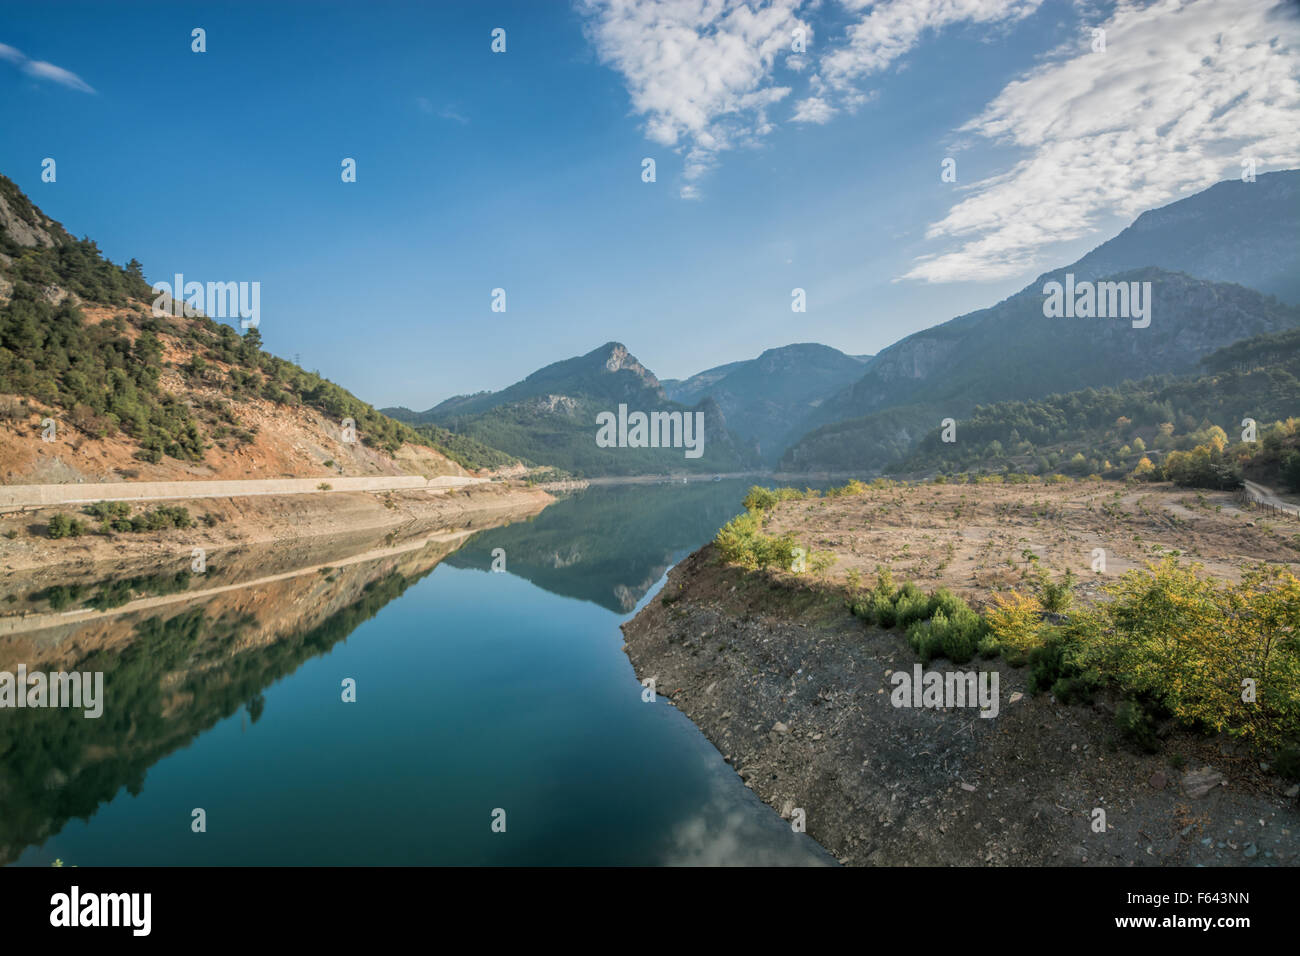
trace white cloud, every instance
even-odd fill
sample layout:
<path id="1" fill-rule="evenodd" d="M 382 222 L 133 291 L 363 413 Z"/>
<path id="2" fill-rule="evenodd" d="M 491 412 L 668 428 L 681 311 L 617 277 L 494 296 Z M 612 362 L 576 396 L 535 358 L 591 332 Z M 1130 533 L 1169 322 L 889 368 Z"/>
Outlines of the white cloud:
<path id="1" fill-rule="evenodd" d="M 645 135 L 658 144 L 687 151 L 686 179 L 694 181 L 715 164 L 717 153 L 758 140 L 772 129 L 766 111 L 789 94 L 791 89 L 774 84 L 773 69 L 779 55 L 792 53 L 793 31 L 801 26 L 810 37 L 812 30 L 794 14 L 802 0 L 611 0 L 578 0 L 577 9 L 586 19 L 586 32 L 601 60 L 623 76 L 635 112 L 645 117 Z"/>
<path id="2" fill-rule="evenodd" d="M 1087 237 L 1107 216 L 1132 216 L 1239 174 L 1243 157 L 1257 158 L 1260 170 L 1300 165 L 1300 20 L 1278 0 L 1158 0 L 1150 5 L 1120 4 L 1106 23 L 1106 53 L 1091 53 L 1091 30 L 1081 30 L 1079 39 L 1054 53 L 1046 62 L 1010 84 L 961 131 L 1020 148 L 1026 154 L 1004 173 L 972 185 L 969 194 L 926 232 L 929 238 L 961 241 L 955 250 L 921 258 L 902 278 L 937 282 L 1009 278 L 1042 264 L 1044 245 Z"/>
<path id="3" fill-rule="evenodd" d="M 48 62 L 32 60 L 16 48 L 0 43 L 0 59 L 12 63 L 25 73 L 35 78 L 51 81 L 69 88 L 88 93 L 96 93 L 94 89 L 75 74 Z"/>
<path id="4" fill-rule="evenodd" d="M 792 93 L 791 88 L 777 84 L 774 73 L 780 66 L 794 79 L 809 71 L 807 94 L 793 105 L 792 122 L 825 124 L 841 111 L 851 112 L 872 97 L 855 87 L 855 81 L 892 63 L 916 45 L 926 34 L 957 22 L 990 23 L 1022 19 L 1038 7 L 1038 0 L 839 0 L 855 18 L 844 37 L 826 41 L 836 48 L 821 54 L 812 27 L 799 16 L 801 10 L 817 10 L 822 0 L 575 0 L 588 37 L 602 62 L 622 74 L 635 112 L 644 117 L 646 135 L 652 141 L 686 153 L 685 179 L 693 183 L 715 166 L 720 152 L 757 142 L 774 128 L 767 111 Z M 794 53 L 794 34 L 802 28 L 807 52 Z M 683 191 L 698 198 L 698 187 Z"/>
<path id="5" fill-rule="evenodd" d="M 842 0 L 843 6 L 856 11 L 870 7 L 870 11 L 846 30 L 847 44 L 828 53 L 821 62 L 821 73 L 828 84 L 837 89 L 850 89 L 854 81 L 883 70 L 917 45 L 925 34 L 936 32 L 949 25 L 966 22 L 984 24 L 1022 19 L 1035 11 L 1043 0 L 889 0 L 874 3 L 870 0 Z"/>
<path id="6" fill-rule="evenodd" d="M 805 99 L 796 104 L 796 109 L 791 118 L 793 122 L 802 122 L 820 124 L 826 124 L 838 111 L 823 98 L 814 96 Z"/>

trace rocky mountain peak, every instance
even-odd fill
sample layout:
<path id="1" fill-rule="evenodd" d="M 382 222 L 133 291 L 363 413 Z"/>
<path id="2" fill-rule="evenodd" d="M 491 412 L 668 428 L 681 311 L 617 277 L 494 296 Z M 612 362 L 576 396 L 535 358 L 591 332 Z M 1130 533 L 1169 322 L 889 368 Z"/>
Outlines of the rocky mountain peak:
<path id="1" fill-rule="evenodd" d="M 635 374 L 650 388 L 659 389 L 661 384 L 655 375 L 635 358 L 622 343 L 610 342 L 596 352 L 604 354 L 604 369 L 611 373 L 623 370 L 631 371 Z"/>

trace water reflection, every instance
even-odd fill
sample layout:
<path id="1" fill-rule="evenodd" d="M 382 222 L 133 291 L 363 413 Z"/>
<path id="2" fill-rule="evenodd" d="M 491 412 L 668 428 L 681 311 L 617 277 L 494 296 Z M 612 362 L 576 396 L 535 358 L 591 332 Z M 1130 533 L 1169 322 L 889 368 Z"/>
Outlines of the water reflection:
<path id="1" fill-rule="evenodd" d="M 487 570 L 491 565 L 494 548 L 505 550 L 507 572 L 519 576 L 555 594 L 582 599 L 618 613 L 629 613 L 672 564 L 710 539 L 725 522 L 742 510 L 740 504 L 749 481 L 728 480 L 682 484 L 596 486 L 556 502 L 531 520 L 483 532 L 447 560 L 451 566 Z"/>
<path id="2" fill-rule="evenodd" d="M 644 704 L 617 627 L 652 592 L 670 563 L 707 540 L 739 507 L 744 481 L 682 486 L 597 488 L 558 502 L 530 520 L 488 530 L 447 528 L 429 536 L 213 555 L 208 577 L 180 580 L 173 569 L 87 569 L 75 581 L 21 585 L 30 614 L 0 618 L 0 669 L 104 671 L 107 701 L 98 721 L 54 709 L 0 711 L 0 862 L 45 865 L 57 856 L 77 865 L 454 864 L 833 864 L 822 849 L 761 804 L 684 715 L 663 703 Z M 487 814 L 499 805 L 510 809 L 509 835 L 491 833 Z M 205 806 L 212 833 L 190 834 L 190 809 Z M 357 678 L 358 704 L 340 703 L 340 679 Z M 495 548 L 505 548 L 508 574 L 488 574 Z"/>
<path id="3" fill-rule="evenodd" d="M 434 568 L 451 546 L 434 544 L 399 558 L 378 559 L 323 573 L 309 573 L 264 586 L 221 593 L 199 606 L 175 605 L 158 614 L 137 612 L 94 623 L 60 639 L 48 630 L 0 639 L 0 670 L 15 671 L 20 661 L 32 669 L 103 672 L 108 704 L 99 719 L 84 719 L 79 712 L 49 708 L 8 709 L 0 713 L 0 863 L 12 862 L 24 848 L 58 832 L 70 817 L 88 817 L 122 788 L 132 795 L 140 794 L 148 768 L 242 707 L 250 724 L 259 721 L 265 706 L 263 690 L 313 657 L 324 653 Z M 110 592 L 132 591 L 128 582 L 108 585 Z"/>

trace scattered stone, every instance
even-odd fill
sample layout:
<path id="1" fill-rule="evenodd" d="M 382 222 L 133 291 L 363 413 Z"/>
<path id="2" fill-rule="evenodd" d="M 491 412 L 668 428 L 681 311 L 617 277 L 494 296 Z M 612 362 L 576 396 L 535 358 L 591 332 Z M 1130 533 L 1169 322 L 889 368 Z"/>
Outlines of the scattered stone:
<path id="1" fill-rule="evenodd" d="M 1013 704 L 1018 703 L 1025 695 L 1021 692 L 1014 692 L 1010 697 L 1008 703 Z"/>
<path id="2" fill-rule="evenodd" d="M 1167 784 L 1167 778 L 1163 771 L 1157 771 L 1152 774 L 1148 780 L 1149 786 L 1156 790 L 1163 790 Z"/>
<path id="3" fill-rule="evenodd" d="M 774 733 L 783 734 L 790 734 L 790 728 L 783 722 L 778 721 L 773 725 L 772 730 Z"/>
<path id="4" fill-rule="evenodd" d="M 1187 796 L 1193 799 L 1200 799 L 1205 797 L 1216 787 L 1224 782 L 1224 775 L 1207 766 L 1195 771 L 1190 771 L 1183 776 L 1182 787 Z"/>
<path id="5" fill-rule="evenodd" d="M 962 790 L 969 792 L 974 792 L 977 790 L 977 786 L 962 781 L 961 786 Z"/>

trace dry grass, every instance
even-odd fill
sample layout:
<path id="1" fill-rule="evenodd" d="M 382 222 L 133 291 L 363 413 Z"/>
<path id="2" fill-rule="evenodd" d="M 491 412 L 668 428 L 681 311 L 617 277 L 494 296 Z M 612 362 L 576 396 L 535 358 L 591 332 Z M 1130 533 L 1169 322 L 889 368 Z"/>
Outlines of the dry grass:
<path id="1" fill-rule="evenodd" d="M 946 586 L 977 604 L 987 603 L 993 592 L 1031 586 L 1044 571 L 1057 580 L 1069 569 L 1080 580 L 1079 596 L 1086 601 L 1095 596 L 1103 582 L 1170 554 L 1202 563 L 1210 576 L 1236 582 L 1247 567 L 1260 561 L 1285 564 L 1300 571 L 1300 523 L 1240 511 L 1229 492 L 1193 492 L 1168 485 L 1124 484 L 1096 480 L 1055 484 L 927 484 L 869 487 L 863 494 L 783 502 L 772 510 L 767 533 L 794 532 L 807 547 L 835 552 L 837 560 L 830 572 L 830 581 L 844 584 L 855 570 L 869 586 L 878 567 L 889 567 L 896 581 L 913 580 L 926 589 Z M 1105 550 L 1106 573 L 1093 572 L 1094 548 Z"/>

